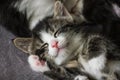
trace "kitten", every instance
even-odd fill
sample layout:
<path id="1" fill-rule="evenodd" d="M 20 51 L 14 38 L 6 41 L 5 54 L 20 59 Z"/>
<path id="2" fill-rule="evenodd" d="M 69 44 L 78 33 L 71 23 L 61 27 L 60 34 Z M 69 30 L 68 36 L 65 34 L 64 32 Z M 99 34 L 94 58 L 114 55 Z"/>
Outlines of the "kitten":
<path id="1" fill-rule="evenodd" d="M 53 52 L 54 50 L 53 51 L 51 50 L 51 52 L 49 53 L 48 52 L 45 52 L 49 54 L 53 57 L 53 60 L 55 62 L 55 64 L 57 64 L 57 65 L 65 64 L 65 62 L 66 62 L 72 59 L 70 58 L 67 61 L 66 58 L 67 56 L 63 58 L 63 57 L 60 56 L 63 56 L 64 54 L 59 55 L 59 59 L 55 57 L 59 54 L 55 54 L 56 52 L 60 50 L 55 50 L 55 52 Z M 50 42 L 48 41 L 49 43 L 48 44 L 52 45 L 52 44 L 55 44 L 55 45 L 53 45 L 53 47 L 56 47 L 56 44 L 58 44 L 58 42 L 56 41 L 56 38 L 55 41 L 52 42 L 51 40 Z M 50 36 L 45 34 L 43 31 L 41 34 L 43 33 L 45 36 Z M 47 70 L 49 70 L 49 68 L 48 67 L 46 67 Z M 50 46 L 48 50 L 50 50 L 51 48 Z M 63 52 L 62 53 L 65 53 L 64 50 L 62 50 Z M 42 38 L 47 41 L 45 38 Z M 98 22 L 99 22 L 99 18 L 98 18 Z M 65 45 L 69 43 L 65 43 Z M 91 76 L 93 76 L 93 74 L 92 75 L 90 74 Z M 55 35 L 53 39 L 55 38 Z M 40 26 L 43 25 L 41 24 Z M 39 35 L 38 33 L 37 35 Z M 105 20 L 108 21 L 108 20 Z M 61 46 L 64 47 L 64 46 Z M 69 53 L 69 51 L 68 52 Z M 31 63 L 31 64 L 33 64 Z M 45 70 L 45 71 L 47 71 Z M 87 72 L 87 73 L 89 73 Z M 118 14 L 117 14 L 118 15 Z M 94 21 L 93 22 L 94 22 Z M 41 29 L 42 30 L 42 29 Z M 34 32 L 34 31 L 33 32 Z M 39 32 L 39 31 L 38 31 Z M 36 33 L 35 33 L 36 34 Z M 69 39 L 69 38 L 68 38 Z M 41 39 L 40 39 L 41 40 Z M 42 41 L 41 42 L 42 42 Z M 71 52 L 70 52 L 71 53 Z M 74 56 L 73 57 L 74 57 Z M 37 59 L 38 60 L 38 59 Z M 62 61 L 63 60 L 63 61 Z M 30 61 L 31 62 L 31 61 Z M 40 63 L 40 62 L 39 62 Z M 41 62 L 42 63 L 42 62 Z M 47 65 L 46 65 L 47 66 Z M 43 71 L 44 72 L 44 71 Z M 97 78 L 98 78 L 98 77 Z"/>
<path id="2" fill-rule="evenodd" d="M 79 68 L 80 72 L 77 73 L 80 73 L 80 75 L 82 71 L 85 75 L 86 76 L 82 75 L 75 77 L 75 75 L 74 74 L 75 80 L 79 79 L 80 80 L 83 78 L 83 80 L 89 79 L 87 77 L 89 76 L 95 79 L 99 80 L 103 80 L 109 78 L 110 75 L 112 75 L 118 71 L 119 73 L 120 69 L 120 64 L 119 66 L 120 60 L 120 56 L 119 51 L 115 45 L 111 42 L 102 36 L 100 28 L 98 31 L 98 28 L 102 25 L 90 24 L 75 24 L 63 25 L 62 29 L 61 27 L 53 28 L 53 26 L 48 19 L 43 21 L 39 24 L 45 27 L 35 29 L 35 32 L 37 32 L 38 40 L 40 41 L 41 45 L 39 44 L 37 49 L 40 50 L 38 49 L 44 50 L 37 53 L 38 56 L 34 55 L 30 55 L 28 59 L 28 61 L 31 66 L 33 70 L 43 72 L 49 71 L 52 69 L 48 66 L 51 64 L 48 64 L 53 62 L 53 63 L 58 66 L 58 68 L 62 66 L 63 70 L 65 73 L 69 73 L 69 71 L 67 71 L 65 65 L 69 63 L 68 62 L 72 60 L 76 60 L 78 65 L 74 67 L 76 67 Z M 47 54 L 47 61 L 50 63 L 44 62 L 40 55 L 42 54 Z M 115 77 L 111 77 L 115 79 L 117 78 Z M 54 73 L 54 70 L 53 72 L 50 73 Z M 55 70 L 54 67 L 53 69 Z M 70 80 L 72 79 L 67 79 Z"/>
<path id="3" fill-rule="evenodd" d="M 55 34 L 57 33 L 55 33 L 63 24 L 64 26 L 67 22 L 63 20 L 62 21 L 58 20 L 59 21 L 52 19 L 54 20 L 50 19 L 46 19 L 42 21 L 41 21 L 33 31 L 34 37 L 32 39 L 28 38 L 16 38 L 14 41 L 15 46 L 18 47 L 18 48 L 26 53 L 29 53 L 30 55 L 28 59 L 28 61 L 31 67 L 34 71 L 41 72 L 45 72 L 45 74 L 48 75 L 48 74 L 49 73 L 52 74 L 50 75 L 48 76 L 51 76 L 52 75 L 52 77 L 53 79 L 58 80 L 64 79 L 68 80 L 72 80 L 70 76 L 68 77 L 61 75 L 63 76 L 57 76 L 59 77 L 55 76 L 59 74 L 56 73 L 56 69 L 58 72 L 59 67 L 57 65 L 57 68 L 55 68 L 56 63 L 55 65 L 50 63 L 54 61 L 50 59 L 54 59 L 54 57 L 48 56 L 47 57 L 47 61 L 48 61 L 48 57 L 50 60 L 50 62 L 46 62 L 45 62 L 46 60 L 45 60 L 42 58 L 46 52 L 47 54 L 48 52 L 47 46 L 51 44 L 52 40 L 53 37 L 53 44 L 54 42 Z M 54 53 L 54 49 L 53 50 L 51 46 L 49 49 L 50 53 L 53 53 L 54 56 L 55 51 Z M 44 43 L 44 41 L 40 39 L 42 39 L 42 38 L 46 40 L 47 40 L 51 41 L 48 43 Z M 49 63 L 49 67 L 50 65 L 55 67 L 50 68 L 49 68 L 47 63 Z M 51 68 L 53 72 L 51 72 L 53 73 L 48 72 L 45 71 L 51 71 Z M 39 26 L 43 26 L 44 27 L 39 27 Z M 69 73 L 70 75 L 69 71 L 67 74 Z M 62 39 L 61 37 L 60 40 Z M 54 43 L 53 46 L 54 47 Z M 31 65 L 32 64 L 34 65 Z"/>
<path id="4" fill-rule="evenodd" d="M 49 44 L 48 48 L 49 51 L 47 53 L 51 56 L 53 57 L 53 61 L 58 65 L 63 65 L 67 63 L 69 61 L 73 59 L 74 59 L 78 60 L 79 66 L 83 66 L 78 68 L 82 71 L 98 80 L 103 80 L 109 78 L 109 74 L 110 76 L 112 71 L 112 73 L 119 71 L 120 71 L 120 64 L 119 66 L 120 60 L 120 53 L 118 51 L 116 46 L 111 42 L 103 37 L 97 32 L 94 29 L 97 27 L 94 25 L 88 26 L 86 25 L 81 25 L 83 26 L 76 24 L 77 25 L 74 24 L 65 26 L 55 34 L 56 36 L 56 38 L 54 38 L 55 42 L 58 42 L 54 44 L 56 46 L 54 47 L 51 45 L 52 43 L 53 42 L 49 43 L 49 41 L 42 38 L 42 40 Z M 51 49 L 54 48 L 53 49 L 53 53 Z M 59 38 L 61 38 L 62 37 L 61 41 Z M 51 48 L 50 49 L 50 45 L 51 47 L 53 48 Z M 91 28 L 92 26 L 92 30 Z"/>

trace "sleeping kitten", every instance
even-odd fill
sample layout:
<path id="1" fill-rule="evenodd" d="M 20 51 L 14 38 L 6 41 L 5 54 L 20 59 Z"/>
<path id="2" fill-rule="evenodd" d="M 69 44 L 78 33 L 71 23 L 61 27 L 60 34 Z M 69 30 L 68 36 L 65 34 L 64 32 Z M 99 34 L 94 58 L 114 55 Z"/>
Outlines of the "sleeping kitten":
<path id="1" fill-rule="evenodd" d="M 118 71 L 119 73 L 120 69 L 120 64 L 119 66 L 120 60 L 120 53 L 118 51 L 116 46 L 111 42 L 100 35 L 98 31 L 95 30 L 95 27 L 98 27 L 94 25 L 82 25 L 74 24 L 70 25 L 64 26 L 61 30 L 60 29 L 56 35 L 57 37 L 58 38 L 62 36 L 65 38 L 60 44 L 64 44 L 65 45 L 67 42 L 67 45 L 65 46 L 64 47 L 64 55 L 65 55 L 69 58 L 64 59 L 64 61 L 60 63 L 62 64 L 64 63 L 69 59 L 77 58 L 75 59 L 78 60 L 79 65 L 83 67 L 79 67 L 82 71 L 98 80 L 103 80 L 108 78 L 111 72 L 113 73 Z M 56 57 L 59 57 L 59 61 L 60 60 L 62 59 L 58 56 L 62 54 L 61 53 L 59 50 L 60 53 L 57 54 L 60 54 Z M 114 80 L 114 77 L 113 79 L 110 80 Z M 63 57 L 65 58 L 66 56 L 65 56 Z"/>
<path id="2" fill-rule="evenodd" d="M 66 58 L 68 56 L 64 57 L 64 58 L 62 57 L 64 54 L 59 55 L 59 57 L 60 59 L 57 58 L 56 57 L 58 54 L 54 54 L 60 50 L 58 49 L 57 51 L 56 49 L 54 50 L 54 48 L 53 48 L 53 51 L 51 50 L 51 52 L 49 53 L 48 52 L 45 52 L 49 54 L 52 56 L 53 60 L 55 62 L 55 64 L 57 64 L 57 65 L 65 64 L 66 61 L 69 61 L 69 59 L 71 60 L 71 58 L 68 59 L 68 60 L 66 60 Z M 58 44 L 58 42 L 56 41 L 56 38 L 54 42 L 54 39 L 56 36 L 54 36 L 54 38 L 53 38 L 53 43 L 50 38 L 50 41 L 48 41 L 48 43 L 49 45 L 55 44 L 55 47 L 56 47 L 56 44 Z M 45 64 L 42 60 L 41 62 L 38 62 L 38 65 L 40 63 L 42 65 L 42 64 Z M 62 52 L 61 53 L 66 53 L 64 52 L 64 49 L 61 50 Z M 48 50 L 52 49 L 51 47 L 48 47 Z M 45 71 L 50 69 L 47 67 L 45 69 L 47 69 Z M 64 45 L 67 45 L 68 43 L 65 43 Z M 43 32 L 41 34 L 43 33 L 46 36 L 46 34 Z M 40 39 L 41 42 L 44 42 Z M 39 34 L 37 34 L 37 37 Z M 40 26 L 43 25 L 41 24 Z M 42 38 L 45 39 L 47 41 L 45 38 Z M 47 35 L 48 37 L 49 35 Z M 64 46 L 62 46 L 63 48 Z M 62 48 L 60 47 L 60 49 Z M 46 66 L 48 65 L 46 64 Z M 37 58 L 38 61 L 38 58 Z M 32 61 L 29 61 L 32 62 Z M 54 47 L 54 45 L 53 46 Z M 54 52 L 54 51 L 56 51 Z M 69 53 L 69 51 L 68 52 Z M 64 60 L 62 61 L 62 60 Z M 43 71 L 43 72 L 45 72 Z M 42 30 L 42 29 L 41 29 Z M 48 31 L 49 31 L 49 30 Z M 34 31 L 33 31 L 34 32 Z M 36 33 L 35 33 L 36 34 Z M 74 56 L 73 56 L 74 57 Z M 33 58 L 33 57 L 32 58 Z M 32 64 L 32 63 L 31 63 Z M 39 67 L 40 68 L 40 67 Z M 37 69 L 37 68 L 36 68 Z M 91 75 L 91 74 L 90 75 Z"/>
<path id="3" fill-rule="evenodd" d="M 83 66 L 78 68 L 82 71 L 98 80 L 103 80 L 108 78 L 111 72 L 113 73 L 119 71 L 120 71 L 120 64 L 119 66 L 120 60 L 120 54 L 118 51 L 116 46 L 108 40 L 103 37 L 95 30 L 97 26 L 88 24 L 90 25 L 88 27 L 85 23 L 85 25 L 71 24 L 73 25 L 68 25 L 63 27 L 62 29 L 58 30 L 54 37 L 53 37 L 44 31 L 45 32 L 40 32 L 41 40 L 45 42 L 43 43 L 48 43 L 48 51 L 45 53 L 47 53 L 51 56 L 53 60 L 56 65 L 63 65 L 67 63 L 69 61 L 73 59 L 74 59 L 78 60 L 79 66 Z M 31 59 L 29 58 L 28 60 L 31 65 L 35 65 L 33 64 L 31 64 Z M 46 39 L 46 36 L 50 38 L 48 39 Z M 45 36 L 43 35 L 46 34 Z"/>
<path id="4" fill-rule="evenodd" d="M 35 30 L 37 38 L 36 39 L 36 45 L 38 45 L 37 49 L 39 49 L 43 50 L 37 53 L 39 54 L 35 55 L 30 55 L 28 59 L 28 61 L 30 65 L 33 70 L 42 72 L 46 73 L 46 72 L 51 70 L 52 69 L 48 66 L 53 62 L 58 68 L 61 67 L 62 67 L 64 72 L 73 75 L 67 71 L 65 65 L 69 63 L 68 62 L 72 60 L 76 60 L 78 65 L 76 66 L 80 72 L 77 73 L 81 74 L 82 71 L 85 75 L 78 75 L 76 78 L 74 74 L 74 76 L 75 80 L 79 79 L 80 80 L 84 80 L 88 79 L 87 77 L 89 76 L 95 79 L 100 80 L 109 80 L 106 78 L 108 78 L 115 73 L 118 73 L 120 70 L 120 64 L 119 66 L 120 60 L 120 54 L 116 46 L 111 42 L 102 36 L 101 31 L 102 31 L 100 27 L 102 25 L 90 24 L 72 24 L 66 25 L 61 28 L 61 26 L 56 28 L 53 27 L 55 27 L 55 22 L 53 25 L 48 19 L 46 20 L 41 21 L 41 23 L 37 26 L 45 26 L 41 28 L 40 27 L 36 27 Z M 41 55 L 46 54 L 48 63 L 43 60 L 41 56 Z M 111 77 L 114 78 L 110 80 L 117 80 L 116 77 Z M 72 76 L 72 79 L 68 79 L 68 80 L 72 80 L 73 78 Z"/>
<path id="5" fill-rule="evenodd" d="M 65 41 L 69 39 L 71 41 L 68 47 L 67 46 L 67 50 L 69 50 L 71 54 L 68 54 L 73 56 L 71 57 L 75 57 L 72 55 L 77 55 L 77 57 L 76 57 L 79 63 L 82 67 L 80 67 L 81 70 L 91 76 L 98 80 L 107 80 L 107 77 L 108 79 L 110 74 L 111 76 L 111 72 L 113 73 L 117 71 L 119 72 L 120 70 L 120 64 L 119 66 L 120 60 L 120 54 L 117 49 L 117 48 L 113 43 L 101 36 L 98 32 L 96 33 L 94 29 L 98 26 L 92 25 L 87 26 L 85 25 L 81 26 L 77 24 L 77 25 L 68 25 L 63 28 L 64 29 L 60 31 L 60 34 L 58 31 L 58 37 L 60 36 L 64 36 L 66 37 Z M 119 77 L 118 79 L 114 78 L 112 79 L 111 77 L 111 80 L 119 80 Z M 69 36 L 70 37 L 67 37 L 65 36 Z M 74 26 L 74 28 L 72 27 Z M 74 45 L 76 46 L 73 46 Z"/>
<path id="6" fill-rule="evenodd" d="M 63 21 L 59 20 L 58 21 L 56 20 L 50 19 L 46 19 L 42 21 L 41 21 L 33 31 L 34 35 L 37 35 L 33 37 L 35 38 L 31 38 L 35 40 L 31 40 L 30 38 L 23 39 L 25 38 L 18 38 L 14 40 L 14 42 L 16 46 L 17 47 L 27 53 L 30 53 L 31 50 L 28 50 L 32 48 L 28 48 L 31 47 L 31 43 L 32 43 L 35 49 L 32 49 L 32 51 L 35 53 L 33 54 L 28 57 L 28 61 L 30 65 L 33 70 L 39 72 L 43 72 L 47 75 L 51 77 L 52 74 L 52 78 L 56 80 L 60 80 L 62 79 L 69 80 L 73 80 L 74 78 L 74 76 L 72 77 L 71 75 L 75 75 L 70 73 L 65 70 L 62 70 L 65 71 L 66 75 L 65 76 L 63 71 L 63 75 L 61 72 L 61 69 L 59 73 L 55 72 L 58 71 L 60 67 L 61 63 L 62 60 L 63 62 L 65 58 L 64 57 L 64 49 L 62 54 L 62 51 L 60 56 L 61 60 L 60 60 L 58 56 L 58 58 L 54 57 L 57 56 L 56 43 L 57 45 L 56 40 L 56 35 L 57 30 L 66 24 L 66 21 L 62 20 Z M 61 43 L 62 43 L 61 41 L 65 40 L 64 39 L 64 37 L 59 37 L 57 40 L 58 41 Z M 44 53 L 46 58 L 47 56 L 47 62 L 41 57 L 44 57 Z M 62 47 L 63 46 L 65 45 L 63 45 L 58 45 Z M 52 45 L 50 46 L 48 48 L 48 45 Z M 43 26 L 44 27 L 39 27 L 39 26 Z M 48 71 L 52 71 L 52 73 L 50 72 Z M 83 77 L 81 76 L 81 78 L 85 78 Z M 65 46 L 67 44 L 66 42 Z M 48 55 L 45 54 L 48 53 Z M 67 64 L 69 62 L 68 60 Z M 50 75 L 47 74 L 51 73 L 50 74 Z M 61 75 L 61 76 L 59 75 L 60 73 Z M 50 53 L 50 57 L 49 55 Z M 74 67 L 73 65 L 72 67 Z M 33 41 L 35 42 L 32 42 Z M 45 43 L 46 42 L 48 43 Z M 66 56 L 67 58 L 67 55 Z M 57 62 L 54 62 L 55 61 Z M 73 64 L 74 66 L 74 63 Z M 57 76 L 58 75 L 60 76 Z"/>

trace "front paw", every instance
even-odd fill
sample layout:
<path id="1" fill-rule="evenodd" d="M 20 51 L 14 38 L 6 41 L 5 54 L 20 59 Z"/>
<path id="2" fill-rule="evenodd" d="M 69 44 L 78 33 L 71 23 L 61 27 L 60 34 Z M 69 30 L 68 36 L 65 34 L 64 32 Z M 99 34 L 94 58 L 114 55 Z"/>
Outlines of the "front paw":
<path id="1" fill-rule="evenodd" d="M 28 62 L 30 65 L 30 66 L 32 69 L 33 70 L 37 72 L 42 72 L 49 71 L 49 68 L 46 62 L 47 61 L 41 60 L 39 60 L 39 57 L 35 55 L 30 55 L 28 58 Z"/>
<path id="2" fill-rule="evenodd" d="M 89 80 L 86 76 L 80 75 L 79 75 L 75 77 L 74 80 Z"/>

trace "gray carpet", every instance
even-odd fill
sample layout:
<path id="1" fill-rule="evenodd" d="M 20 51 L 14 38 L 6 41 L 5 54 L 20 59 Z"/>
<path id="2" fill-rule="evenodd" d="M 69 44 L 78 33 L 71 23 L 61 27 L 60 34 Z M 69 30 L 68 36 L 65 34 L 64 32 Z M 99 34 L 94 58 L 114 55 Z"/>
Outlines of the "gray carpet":
<path id="1" fill-rule="evenodd" d="M 48 80 L 48 78 L 42 75 L 44 74 L 40 73 L 39 73 L 32 71 L 27 61 L 27 59 L 28 55 L 17 49 L 14 45 L 12 41 L 15 37 L 14 35 L 5 29 L 1 26 L 0 27 L 0 80 Z"/>

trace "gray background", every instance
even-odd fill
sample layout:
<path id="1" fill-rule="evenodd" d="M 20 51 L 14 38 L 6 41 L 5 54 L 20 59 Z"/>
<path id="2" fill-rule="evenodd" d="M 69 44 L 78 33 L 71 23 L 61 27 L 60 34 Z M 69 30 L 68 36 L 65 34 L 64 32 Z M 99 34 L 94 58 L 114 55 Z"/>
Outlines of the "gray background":
<path id="1" fill-rule="evenodd" d="M 12 41 L 15 37 L 15 36 L 4 28 L 5 27 L 0 26 L 0 80 L 47 80 L 49 79 L 42 75 L 44 74 L 40 73 L 39 73 L 32 71 L 27 61 L 27 59 L 28 55 L 17 49 L 14 45 Z"/>

